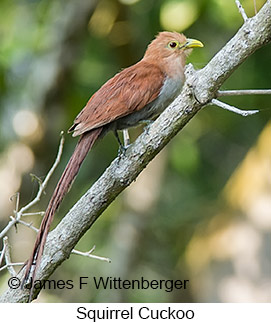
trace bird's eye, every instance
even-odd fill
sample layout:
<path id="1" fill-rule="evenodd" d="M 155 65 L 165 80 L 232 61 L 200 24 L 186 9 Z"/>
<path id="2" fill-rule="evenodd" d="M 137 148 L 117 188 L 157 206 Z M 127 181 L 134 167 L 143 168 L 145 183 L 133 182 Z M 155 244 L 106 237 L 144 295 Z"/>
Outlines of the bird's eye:
<path id="1" fill-rule="evenodd" d="M 168 47 L 172 49 L 174 49 L 175 48 L 179 46 L 177 45 L 179 45 L 177 41 L 172 41 L 168 43 Z"/>

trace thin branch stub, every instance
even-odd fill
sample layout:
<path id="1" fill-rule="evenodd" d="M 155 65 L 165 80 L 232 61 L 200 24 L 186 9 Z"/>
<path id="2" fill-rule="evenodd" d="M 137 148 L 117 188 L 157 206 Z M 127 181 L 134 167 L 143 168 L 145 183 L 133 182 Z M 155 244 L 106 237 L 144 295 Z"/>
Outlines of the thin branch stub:
<path id="1" fill-rule="evenodd" d="M 109 258 L 93 255 L 92 253 L 95 249 L 95 246 L 92 246 L 94 247 L 90 249 L 90 250 L 86 252 L 82 252 L 74 249 L 72 251 L 73 254 L 79 255 L 92 258 L 97 259 L 103 261 L 107 261 L 105 262 L 111 263 L 111 259 Z"/>
<path id="2" fill-rule="evenodd" d="M 225 90 L 221 91 L 221 90 L 217 92 L 217 97 L 228 96 L 232 96 L 249 95 L 271 95 L 271 89 L 249 89 L 247 90 Z"/>
<path id="3" fill-rule="evenodd" d="M 259 110 L 242 110 L 230 105 L 220 101 L 216 99 L 212 99 L 211 102 L 213 104 L 219 107 L 224 109 L 235 113 L 243 116 L 247 116 L 255 114 L 259 112 Z"/>
<path id="4" fill-rule="evenodd" d="M 239 0 L 235 0 L 236 5 L 240 13 L 241 14 L 244 21 L 245 22 L 247 21 L 248 17 L 246 14 L 246 13 Z"/>

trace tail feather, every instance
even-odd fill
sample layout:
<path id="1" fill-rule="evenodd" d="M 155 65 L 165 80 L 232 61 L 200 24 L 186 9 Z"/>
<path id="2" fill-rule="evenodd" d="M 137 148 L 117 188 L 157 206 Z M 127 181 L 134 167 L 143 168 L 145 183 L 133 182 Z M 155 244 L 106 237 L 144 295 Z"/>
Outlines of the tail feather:
<path id="1" fill-rule="evenodd" d="M 71 186 L 79 170 L 81 165 L 90 149 L 91 149 L 95 142 L 101 134 L 103 128 L 101 127 L 81 135 L 81 136 L 69 161 L 57 185 L 49 203 L 38 233 L 36 239 L 33 251 L 27 263 L 23 284 L 28 281 L 31 275 L 33 283 L 35 277 L 36 271 L 39 266 L 44 247 L 49 230 L 51 224 L 55 213 L 61 202 Z M 34 269 L 32 273 L 31 272 L 32 266 Z M 29 296 L 32 298 L 32 295 Z"/>

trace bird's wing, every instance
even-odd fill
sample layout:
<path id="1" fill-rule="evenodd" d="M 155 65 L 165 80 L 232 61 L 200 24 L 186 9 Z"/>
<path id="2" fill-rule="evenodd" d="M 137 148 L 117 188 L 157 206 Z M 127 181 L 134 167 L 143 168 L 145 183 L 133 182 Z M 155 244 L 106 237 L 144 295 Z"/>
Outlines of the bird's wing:
<path id="1" fill-rule="evenodd" d="M 74 132 L 73 136 L 80 135 L 85 132 L 105 125 L 119 118 L 139 110 L 157 98 L 162 88 L 165 76 L 161 69 L 156 64 L 150 64 L 141 60 L 140 62 L 130 67 L 123 70 L 105 83 L 90 99 L 87 104 L 74 120 L 74 125 L 68 130 Z"/>

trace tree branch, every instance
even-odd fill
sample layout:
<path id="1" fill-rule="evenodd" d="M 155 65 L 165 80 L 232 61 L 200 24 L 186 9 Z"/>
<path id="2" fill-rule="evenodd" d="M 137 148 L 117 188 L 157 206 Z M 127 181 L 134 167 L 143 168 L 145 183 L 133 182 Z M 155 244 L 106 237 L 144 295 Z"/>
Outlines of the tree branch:
<path id="1" fill-rule="evenodd" d="M 16 276 L 16 272 L 13 267 L 13 265 L 11 259 L 10 250 L 10 246 L 8 242 L 8 237 L 4 237 L 3 240 L 4 246 L 3 250 L 5 250 L 4 255 L 5 260 L 6 264 L 6 266 L 11 276 Z"/>
<path id="2" fill-rule="evenodd" d="M 235 0 L 236 5 L 239 11 L 243 18 L 244 22 L 245 22 L 248 18 L 244 9 L 241 4 L 239 0 Z"/>
<path id="3" fill-rule="evenodd" d="M 232 96 L 249 95 L 271 95 L 271 89 L 256 89 L 252 90 L 228 90 L 218 91 L 217 93 L 217 97 L 228 96 Z"/>
<path id="4" fill-rule="evenodd" d="M 79 255 L 95 259 L 103 261 L 110 263 L 111 261 L 111 259 L 105 257 L 94 255 L 92 253 L 95 249 L 95 245 L 94 247 L 89 250 L 90 251 L 84 252 L 83 252 L 73 249 L 71 253 L 78 255 Z"/>
<path id="5" fill-rule="evenodd" d="M 49 234 L 44 251 L 40 267 L 37 273 L 37 279 L 47 279 L 62 262 L 67 259 L 78 241 L 116 197 L 134 180 L 147 165 L 159 152 L 189 121 L 201 108 L 212 101 L 217 95 L 217 91 L 223 83 L 234 71 L 248 57 L 256 50 L 271 41 L 271 8 L 269 0 L 255 17 L 248 19 L 233 38 L 223 47 L 203 69 L 195 71 L 190 63 L 186 69 L 186 81 L 181 94 L 139 138 L 126 151 L 125 155 L 116 158 L 97 181 L 73 207 L 54 230 Z M 1 302 L 27 302 L 29 290 L 16 290 L 8 289 L 1 298 Z M 39 290 L 34 290 L 34 297 L 38 295 Z M 20 279 L 23 273 L 19 275 Z"/>
<path id="6" fill-rule="evenodd" d="M 252 115 L 259 112 L 259 110 L 242 110 L 230 105 L 220 101 L 216 99 L 212 99 L 211 103 L 226 110 L 233 112 L 237 114 L 239 114 L 243 116 L 247 116 Z"/>

